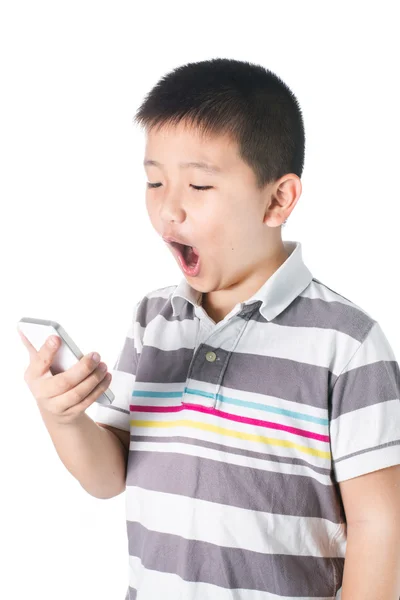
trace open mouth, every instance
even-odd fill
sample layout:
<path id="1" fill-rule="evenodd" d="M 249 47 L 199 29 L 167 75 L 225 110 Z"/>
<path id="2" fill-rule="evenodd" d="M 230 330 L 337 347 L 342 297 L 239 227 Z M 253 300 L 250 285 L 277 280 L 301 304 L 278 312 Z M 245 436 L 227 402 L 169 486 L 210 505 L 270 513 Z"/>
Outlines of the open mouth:
<path id="1" fill-rule="evenodd" d="M 199 259 L 199 254 L 197 250 L 191 246 L 183 244 L 176 242 L 171 242 L 171 245 L 182 257 L 186 266 L 190 268 L 194 268 L 197 264 Z"/>
<path id="2" fill-rule="evenodd" d="M 177 242 L 172 241 L 168 243 L 173 249 L 174 253 L 177 257 L 181 267 L 185 274 L 191 277 L 195 277 L 199 274 L 200 268 L 200 257 L 197 249 L 189 245 L 182 244 Z"/>

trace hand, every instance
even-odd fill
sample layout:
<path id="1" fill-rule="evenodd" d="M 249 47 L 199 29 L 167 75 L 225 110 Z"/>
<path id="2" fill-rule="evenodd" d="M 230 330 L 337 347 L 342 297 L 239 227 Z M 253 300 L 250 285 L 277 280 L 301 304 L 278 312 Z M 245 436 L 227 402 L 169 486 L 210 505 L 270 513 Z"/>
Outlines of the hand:
<path id="1" fill-rule="evenodd" d="M 107 371 L 107 366 L 103 363 L 96 363 L 91 359 L 91 353 L 81 358 L 75 365 L 63 372 L 53 376 L 49 370 L 60 345 L 60 340 L 56 335 L 57 343 L 55 348 L 48 344 L 49 337 L 38 352 L 20 330 L 17 330 L 30 356 L 30 363 L 24 374 L 24 379 L 36 400 L 43 417 L 59 424 L 70 424 L 75 422 L 84 412 L 110 385 L 111 375 Z M 103 364 L 106 370 L 100 369 Z M 105 375 L 110 375 L 108 380 Z"/>

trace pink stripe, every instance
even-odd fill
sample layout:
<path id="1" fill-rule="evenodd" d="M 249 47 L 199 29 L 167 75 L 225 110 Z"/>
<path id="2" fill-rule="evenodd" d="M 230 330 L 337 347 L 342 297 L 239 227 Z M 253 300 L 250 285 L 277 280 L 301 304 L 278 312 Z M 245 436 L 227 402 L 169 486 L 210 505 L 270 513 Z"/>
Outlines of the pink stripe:
<path id="1" fill-rule="evenodd" d="M 222 411 L 209 407 L 205 407 L 201 405 L 188 404 L 182 403 L 181 405 L 173 406 L 156 406 L 134 405 L 130 405 L 130 412 L 171 413 L 179 412 L 182 410 L 192 410 L 196 412 L 204 413 L 214 415 L 229 420 L 279 430 L 286 431 L 304 437 L 326 442 L 330 441 L 329 436 L 319 434 L 309 431 L 287 426 L 274 422 L 251 418 L 247 417 L 243 417 Z"/>

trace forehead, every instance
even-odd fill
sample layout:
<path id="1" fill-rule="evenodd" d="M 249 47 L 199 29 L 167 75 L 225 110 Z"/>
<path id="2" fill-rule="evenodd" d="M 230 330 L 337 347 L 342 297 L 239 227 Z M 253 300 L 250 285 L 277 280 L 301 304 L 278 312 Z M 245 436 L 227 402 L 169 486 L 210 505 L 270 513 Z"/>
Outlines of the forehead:
<path id="1" fill-rule="evenodd" d="M 170 166 L 171 168 L 177 166 L 182 169 L 187 168 L 198 168 L 211 174 L 223 175 L 236 168 L 241 160 L 238 153 L 237 143 L 227 135 L 201 135 L 198 129 L 181 124 L 175 125 L 170 125 L 157 129 L 146 131 L 146 138 L 144 160 L 144 166 L 154 165 L 161 168 Z"/>

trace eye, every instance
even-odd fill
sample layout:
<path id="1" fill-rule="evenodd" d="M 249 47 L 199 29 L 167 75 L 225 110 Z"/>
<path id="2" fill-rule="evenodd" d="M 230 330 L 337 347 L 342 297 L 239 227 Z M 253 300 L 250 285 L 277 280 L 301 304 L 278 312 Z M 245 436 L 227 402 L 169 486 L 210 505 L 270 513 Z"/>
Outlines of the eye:
<path id="1" fill-rule="evenodd" d="M 198 191 L 202 191 L 210 189 L 212 189 L 212 186 L 193 186 L 195 185 L 191 186 L 196 190 Z"/>
<path id="2" fill-rule="evenodd" d="M 210 189 L 212 189 L 212 186 L 196 186 L 192 185 L 193 188 L 197 191 L 204 191 Z M 149 189 L 153 189 L 160 186 L 162 184 L 160 183 L 153 183 L 147 182 L 147 185 Z"/>

